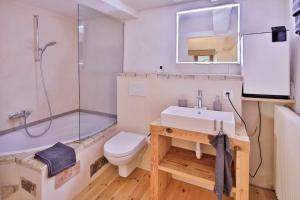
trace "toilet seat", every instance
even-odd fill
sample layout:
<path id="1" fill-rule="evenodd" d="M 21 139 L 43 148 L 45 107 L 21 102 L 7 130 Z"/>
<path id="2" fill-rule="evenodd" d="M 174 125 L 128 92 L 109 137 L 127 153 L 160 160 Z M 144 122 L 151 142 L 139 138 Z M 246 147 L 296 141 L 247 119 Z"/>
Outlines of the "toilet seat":
<path id="1" fill-rule="evenodd" d="M 109 157 L 113 158 L 117 158 L 130 157 L 140 150 L 144 146 L 146 142 L 146 138 L 145 135 L 141 134 L 126 132 L 120 132 L 120 133 L 113 137 L 108 141 L 105 143 L 104 148 L 104 154 Z"/>

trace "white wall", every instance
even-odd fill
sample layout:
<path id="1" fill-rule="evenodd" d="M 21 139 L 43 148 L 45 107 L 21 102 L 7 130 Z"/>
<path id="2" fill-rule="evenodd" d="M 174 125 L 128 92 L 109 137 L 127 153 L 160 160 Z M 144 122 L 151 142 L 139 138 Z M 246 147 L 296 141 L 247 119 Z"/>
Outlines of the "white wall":
<path id="1" fill-rule="evenodd" d="M 1 26 L 0 35 L 0 97 L 1 101 L 0 108 L 0 130 L 6 129 L 20 125 L 21 121 L 8 121 L 8 115 L 14 112 L 26 109 L 33 111 L 30 121 L 35 121 L 39 119 L 48 117 L 48 111 L 41 83 L 39 67 L 34 61 L 33 15 L 38 14 L 40 17 L 39 23 L 40 31 L 40 44 L 43 45 L 50 41 L 55 41 L 58 43 L 53 47 L 49 47 L 44 54 L 43 65 L 47 87 L 52 105 L 54 115 L 78 108 L 78 90 L 77 67 L 77 23 L 76 19 L 35 7 L 30 6 L 22 1 L 8 0 L 0 0 L 0 22 Z"/>
<path id="2" fill-rule="evenodd" d="M 210 5 L 207 0 L 167 7 L 148 10 L 140 12 L 138 19 L 126 22 L 125 27 L 125 51 L 124 72 L 154 72 L 162 64 L 168 73 L 225 73 L 240 74 L 241 70 L 239 65 L 198 65 L 176 64 L 176 12 L 178 11 L 196 8 Z M 242 34 L 270 31 L 272 26 L 277 26 L 284 25 L 290 28 L 289 11 L 289 4 L 287 0 L 237 0 L 234 2 L 240 2 L 241 6 L 241 30 Z M 262 136 L 261 140 L 263 156 L 263 164 L 256 178 L 251 180 L 251 183 L 257 185 L 268 188 L 273 188 L 273 114 L 274 104 L 265 103 L 261 104 L 262 110 Z M 257 104 L 254 102 L 242 102 L 243 115 L 248 125 L 250 132 L 255 129 L 257 122 Z M 251 160 L 250 167 L 252 173 L 256 169 L 258 162 L 258 157 L 257 135 L 251 139 Z M 299 58 L 294 57 L 294 63 L 299 63 Z M 296 48 L 299 55 L 299 44 Z M 300 75 L 300 69 L 296 73 Z M 300 77 L 298 83 L 300 89 Z M 298 109 L 300 113 L 300 105 Z"/>
<path id="3" fill-rule="evenodd" d="M 289 17 L 289 3 L 285 0 L 265 0 L 261 1 L 257 0 L 253 1 L 249 0 L 243 0 L 241 5 L 242 19 L 242 33 L 270 31 L 270 27 L 284 25 L 289 29 L 290 28 Z M 255 178 L 250 178 L 250 182 L 255 185 L 272 189 L 274 186 L 274 114 L 274 103 L 263 102 L 265 103 L 260 103 L 262 119 L 261 136 L 260 140 L 261 142 L 263 162 Z M 250 137 L 251 145 L 250 170 L 253 175 L 259 163 L 258 133 L 258 129 L 254 132 L 258 124 L 258 107 L 257 102 L 252 102 L 244 101 L 242 106 L 243 110 L 243 116 L 248 126 L 248 134 L 253 134 L 255 135 Z"/>
<path id="4" fill-rule="evenodd" d="M 199 7 L 210 6 L 209 1 L 200 1 L 191 3 L 147 10 L 143 11 L 139 13 L 139 18 L 135 20 L 127 21 L 125 25 L 125 48 L 124 71 L 129 72 L 153 72 L 158 69 L 160 65 L 163 65 L 165 70 L 170 73 L 227 73 L 240 74 L 240 65 L 196 65 L 176 64 L 176 12 Z M 270 31 L 272 26 L 285 25 L 289 27 L 286 10 L 288 4 L 286 0 L 238 0 L 241 4 L 241 32 L 246 33 Z"/>

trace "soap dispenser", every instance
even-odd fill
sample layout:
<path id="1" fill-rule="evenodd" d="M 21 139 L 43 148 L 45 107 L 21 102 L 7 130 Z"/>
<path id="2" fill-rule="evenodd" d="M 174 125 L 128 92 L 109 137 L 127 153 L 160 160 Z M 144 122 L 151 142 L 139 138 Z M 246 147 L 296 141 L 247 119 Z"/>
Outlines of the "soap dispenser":
<path id="1" fill-rule="evenodd" d="M 213 103 L 213 110 L 218 111 L 222 111 L 222 104 L 220 98 L 220 96 L 216 96 L 216 98 L 214 102 Z"/>

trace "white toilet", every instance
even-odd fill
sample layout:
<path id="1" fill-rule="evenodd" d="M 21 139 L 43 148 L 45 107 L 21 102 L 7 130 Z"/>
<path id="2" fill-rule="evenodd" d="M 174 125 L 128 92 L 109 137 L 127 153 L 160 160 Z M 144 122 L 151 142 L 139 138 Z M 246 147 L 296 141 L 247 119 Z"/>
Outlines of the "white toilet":
<path id="1" fill-rule="evenodd" d="M 146 136 L 142 134 L 133 133 L 127 132 L 120 132 L 109 140 L 104 144 L 104 155 L 109 162 L 114 165 L 118 166 L 119 174 L 120 176 L 124 177 L 128 177 L 133 170 L 138 166 L 141 161 L 142 157 L 142 153 L 145 145 L 146 143 Z"/>

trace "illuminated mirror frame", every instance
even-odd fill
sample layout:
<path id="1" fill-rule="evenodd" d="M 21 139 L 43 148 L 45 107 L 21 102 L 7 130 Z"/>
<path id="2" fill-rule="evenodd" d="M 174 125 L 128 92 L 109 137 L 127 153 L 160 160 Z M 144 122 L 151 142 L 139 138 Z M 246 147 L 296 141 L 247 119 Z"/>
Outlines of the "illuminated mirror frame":
<path id="1" fill-rule="evenodd" d="M 202 8 L 189 10 L 177 12 L 176 15 L 177 24 L 176 31 L 176 64 L 202 64 L 206 65 L 207 64 L 241 64 L 241 48 L 240 43 L 241 45 L 240 38 L 240 4 L 227 4 L 222 6 L 210 7 Z M 238 33 L 237 38 L 238 36 L 237 51 L 238 55 L 237 56 L 237 61 L 231 62 L 203 62 L 185 61 L 179 61 L 179 20 L 181 15 L 190 13 L 194 13 L 204 11 L 216 10 L 218 9 L 229 8 L 229 7 L 238 9 Z"/>

